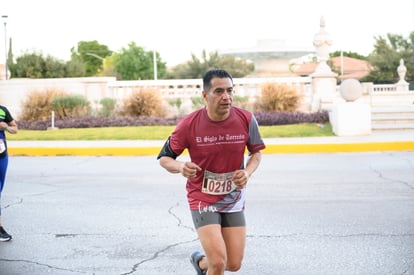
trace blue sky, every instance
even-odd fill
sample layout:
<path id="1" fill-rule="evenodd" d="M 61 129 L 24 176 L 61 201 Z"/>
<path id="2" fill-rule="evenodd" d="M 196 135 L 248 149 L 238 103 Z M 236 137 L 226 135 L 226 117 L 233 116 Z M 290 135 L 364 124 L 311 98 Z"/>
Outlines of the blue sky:
<path id="1" fill-rule="evenodd" d="M 71 48 L 76 46 L 79 41 L 95 40 L 115 51 L 128 47 L 128 43 L 133 42 L 149 50 L 155 48 L 160 54 L 162 59 L 170 66 L 189 60 L 192 53 L 199 56 L 204 48 L 208 51 L 247 48 L 253 48 L 259 39 L 279 39 L 306 49 L 314 49 L 312 44 L 314 36 L 319 30 L 320 17 L 324 16 L 326 23 L 326 31 L 331 35 L 333 42 L 331 50 L 340 50 L 357 52 L 365 55 L 372 51 L 375 36 L 384 36 L 388 33 L 400 34 L 406 37 L 414 30 L 414 0 L 384 0 L 375 2 L 359 0 L 338 1 L 330 0 L 291 0 L 287 1 L 263 0 L 213 0 L 207 1 L 185 0 L 146 0 L 136 1 L 130 0 L 102 1 L 80 0 L 2 0 L 0 7 L 0 15 L 9 15 L 6 27 L 8 37 L 13 38 L 13 53 L 18 56 L 26 51 L 35 51 L 64 60 L 69 60 Z M 0 61 L 4 53 L 4 43 L 0 43 Z M 4 24 L 0 36 L 4 38 Z"/>

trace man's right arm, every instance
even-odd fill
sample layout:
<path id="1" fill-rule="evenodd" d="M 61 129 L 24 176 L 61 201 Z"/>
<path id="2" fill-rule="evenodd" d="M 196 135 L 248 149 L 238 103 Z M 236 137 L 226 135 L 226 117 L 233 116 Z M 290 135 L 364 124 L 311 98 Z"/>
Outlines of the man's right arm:
<path id="1" fill-rule="evenodd" d="M 197 172 L 203 171 L 201 170 L 203 169 L 196 164 L 192 162 L 186 162 L 178 161 L 170 157 L 166 156 L 162 156 L 161 158 L 160 156 L 160 165 L 168 171 L 168 172 L 173 173 L 181 173 L 183 177 L 190 178 L 194 178 L 197 176 Z"/>
<path id="2" fill-rule="evenodd" d="M 169 172 L 172 173 L 183 173 L 183 169 L 185 164 L 184 162 L 178 161 L 171 157 L 167 156 L 163 156 L 159 158 L 159 162 L 161 166 Z"/>

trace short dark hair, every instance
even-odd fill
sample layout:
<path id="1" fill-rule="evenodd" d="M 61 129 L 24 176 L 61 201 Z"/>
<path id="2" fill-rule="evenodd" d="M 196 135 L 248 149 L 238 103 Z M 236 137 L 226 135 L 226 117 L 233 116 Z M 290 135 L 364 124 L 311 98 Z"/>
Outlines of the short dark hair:
<path id="1" fill-rule="evenodd" d="M 209 91 L 211 87 L 211 80 L 214 78 L 230 78 L 233 83 L 233 79 L 230 73 L 225 70 L 217 68 L 216 68 L 208 71 L 207 71 L 203 77 L 203 87 L 204 91 Z"/>

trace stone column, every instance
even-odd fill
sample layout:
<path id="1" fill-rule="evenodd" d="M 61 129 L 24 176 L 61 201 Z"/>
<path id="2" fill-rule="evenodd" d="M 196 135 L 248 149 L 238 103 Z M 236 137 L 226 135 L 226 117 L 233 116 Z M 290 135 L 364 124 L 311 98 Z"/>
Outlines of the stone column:
<path id="1" fill-rule="evenodd" d="M 310 108 L 312 112 L 317 111 L 324 110 L 330 110 L 332 103 L 336 90 L 337 82 L 336 78 L 337 74 L 333 72 L 327 63 L 329 59 L 330 46 L 332 45 L 332 41 L 330 37 L 330 34 L 325 31 L 325 21 L 323 17 L 320 20 L 320 28 L 319 32 L 315 35 L 313 43 L 315 47 L 317 56 L 319 63 L 314 72 L 311 76 L 312 80 L 312 91 L 311 104 Z"/>

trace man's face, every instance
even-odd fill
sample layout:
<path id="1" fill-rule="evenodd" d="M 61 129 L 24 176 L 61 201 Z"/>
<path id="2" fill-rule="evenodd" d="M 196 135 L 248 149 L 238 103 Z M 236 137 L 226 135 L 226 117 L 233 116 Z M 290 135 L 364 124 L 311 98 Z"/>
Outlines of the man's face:
<path id="1" fill-rule="evenodd" d="M 229 115 L 232 104 L 234 91 L 233 88 L 233 84 L 230 78 L 213 78 L 211 81 L 211 89 L 208 91 L 203 91 L 203 97 L 207 104 L 207 111 L 210 118 L 215 121 L 225 120 Z"/>

